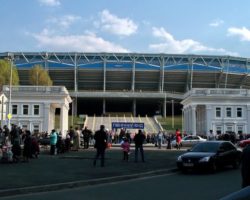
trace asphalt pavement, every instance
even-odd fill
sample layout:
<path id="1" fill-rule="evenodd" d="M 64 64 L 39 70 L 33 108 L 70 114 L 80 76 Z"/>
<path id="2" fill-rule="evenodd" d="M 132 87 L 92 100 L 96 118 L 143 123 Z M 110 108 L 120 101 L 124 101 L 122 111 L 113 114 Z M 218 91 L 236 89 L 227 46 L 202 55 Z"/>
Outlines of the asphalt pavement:
<path id="1" fill-rule="evenodd" d="M 73 151 L 53 156 L 49 155 L 49 149 L 42 150 L 38 159 L 32 159 L 27 163 L 0 164 L 0 177 L 1 181 L 0 188 L 0 197 L 48 191 L 52 191 L 70 188 L 75 188 L 85 186 L 107 183 L 137 178 L 168 173 L 176 170 L 175 158 L 185 150 L 167 150 L 164 146 L 161 150 L 151 145 L 146 145 L 144 149 L 145 153 L 145 163 L 139 161 L 135 164 L 134 159 L 134 153 L 133 146 L 128 163 L 122 160 L 122 151 L 118 145 L 106 150 L 106 156 L 105 167 L 100 167 L 100 162 L 98 162 L 96 167 L 93 166 L 93 160 L 95 153 L 95 148 L 81 149 L 78 151 Z"/>

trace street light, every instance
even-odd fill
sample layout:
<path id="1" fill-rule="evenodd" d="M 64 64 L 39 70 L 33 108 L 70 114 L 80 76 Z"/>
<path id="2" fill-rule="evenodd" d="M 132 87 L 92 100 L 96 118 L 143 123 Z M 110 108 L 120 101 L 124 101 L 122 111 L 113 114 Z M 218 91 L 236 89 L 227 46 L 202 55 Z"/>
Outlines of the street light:
<path id="1" fill-rule="evenodd" d="M 74 107 L 73 103 L 74 105 L 74 100 L 76 99 L 72 98 L 72 100 L 71 104 L 72 102 L 71 107 L 71 126 L 75 125 L 74 124 L 74 111 L 73 108 L 74 110 L 73 106 Z"/>
<path id="2" fill-rule="evenodd" d="M 174 100 L 171 100 L 172 106 L 172 128 L 174 128 Z"/>

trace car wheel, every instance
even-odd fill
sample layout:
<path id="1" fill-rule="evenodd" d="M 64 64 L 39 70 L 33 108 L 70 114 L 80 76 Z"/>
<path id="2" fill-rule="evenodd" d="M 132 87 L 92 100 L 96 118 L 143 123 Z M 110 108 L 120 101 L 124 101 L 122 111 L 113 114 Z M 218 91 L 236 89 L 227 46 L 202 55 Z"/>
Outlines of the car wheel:
<path id="1" fill-rule="evenodd" d="M 236 159 L 232 165 L 234 169 L 238 169 L 240 165 L 240 162 L 238 158 L 237 161 Z"/>

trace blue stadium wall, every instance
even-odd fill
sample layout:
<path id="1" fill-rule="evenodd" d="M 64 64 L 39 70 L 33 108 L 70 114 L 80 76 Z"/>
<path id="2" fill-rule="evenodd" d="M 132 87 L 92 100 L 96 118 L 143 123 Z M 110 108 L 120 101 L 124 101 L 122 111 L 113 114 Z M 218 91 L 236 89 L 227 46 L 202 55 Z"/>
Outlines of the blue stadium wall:
<path id="1" fill-rule="evenodd" d="M 68 53 L 62 52 L 8 52 L 4 53 L 0 53 L 0 59 L 10 58 L 13 61 L 18 70 L 21 85 L 29 85 L 29 70 L 35 65 L 41 65 L 48 71 L 54 85 L 64 85 L 72 95 L 73 99 L 80 91 L 113 91 L 114 93 L 118 91 L 147 92 L 157 92 L 162 93 L 166 92 L 183 94 L 187 91 L 193 88 L 243 88 L 250 89 L 250 79 L 249 74 L 250 70 L 249 59 L 247 58 L 224 56 L 192 55 L 160 54 L 115 53 L 86 53 L 72 52 Z M 79 97 L 77 105 L 78 114 L 85 112 L 92 114 L 96 113 L 101 115 L 103 103 L 101 98 L 83 98 Z M 137 113 L 153 115 L 161 110 L 162 99 L 144 99 L 137 101 Z M 106 108 L 107 112 L 131 112 L 131 106 L 133 99 L 118 99 L 107 99 L 106 104 Z M 171 109 L 167 103 L 167 114 Z M 174 99 L 177 102 L 181 99 Z M 181 107 L 176 103 L 177 108 Z M 172 100 L 168 99 L 168 103 Z"/>

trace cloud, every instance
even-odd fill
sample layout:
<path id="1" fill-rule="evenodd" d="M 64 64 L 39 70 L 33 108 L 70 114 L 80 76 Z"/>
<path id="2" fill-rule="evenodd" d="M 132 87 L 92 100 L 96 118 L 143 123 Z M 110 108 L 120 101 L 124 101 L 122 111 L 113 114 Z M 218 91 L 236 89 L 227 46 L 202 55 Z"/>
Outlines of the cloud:
<path id="1" fill-rule="evenodd" d="M 60 27 L 64 29 L 67 29 L 74 23 L 78 20 L 82 19 L 81 18 L 80 16 L 72 15 L 65 15 L 59 18 L 56 18 L 56 17 L 48 19 L 47 22 L 49 23 L 56 24 Z"/>
<path id="2" fill-rule="evenodd" d="M 151 44 L 150 43 L 149 48 L 158 52 L 171 53 L 206 53 L 223 54 L 236 56 L 239 54 L 237 53 L 224 50 L 226 49 L 220 48 L 218 49 L 205 46 L 199 42 L 195 41 L 191 39 L 177 40 L 169 33 L 162 27 L 160 28 L 153 27 L 153 35 L 158 38 L 164 41 L 161 43 L 155 44 Z"/>
<path id="3" fill-rule="evenodd" d="M 85 34 L 81 35 L 55 35 L 52 31 L 51 33 L 48 29 L 44 29 L 41 33 L 35 34 L 28 34 L 31 35 L 38 43 L 38 47 L 45 49 L 48 49 L 52 51 L 71 51 L 92 52 L 129 52 L 128 50 L 122 47 L 111 42 L 107 41 L 100 37 L 98 37 L 94 34 L 89 32 Z"/>
<path id="4" fill-rule="evenodd" d="M 110 33 L 117 35 L 125 36 L 129 36 L 132 34 L 136 33 L 138 27 L 131 19 L 127 18 L 119 18 L 116 16 L 112 14 L 107 10 L 103 10 L 100 14 L 100 21 L 96 22 L 95 21 L 95 25 L 99 25 L 101 29 Z"/>
<path id="5" fill-rule="evenodd" d="M 60 6 L 60 4 L 61 4 L 59 0 L 39 0 L 39 1 L 41 5 L 50 6 Z"/>
<path id="6" fill-rule="evenodd" d="M 209 26 L 214 27 L 218 27 L 224 23 L 224 21 L 220 19 L 217 19 L 213 21 L 209 24 Z"/>
<path id="7" fill-rule="evenodd" d="M 239 37 L 241 41 L 250 41 L 250 30 L 245 27 L 240 28 L 232 27 L 228 29 L 228 36 L 237 36 Z"/>

